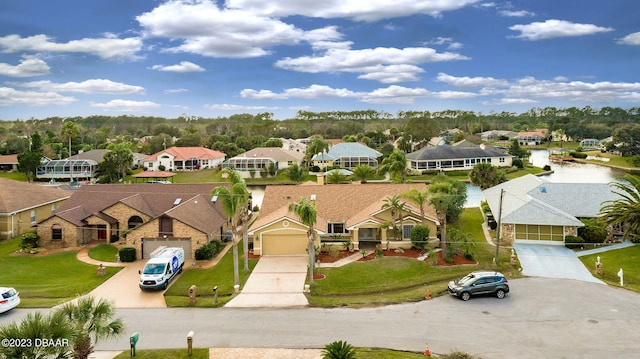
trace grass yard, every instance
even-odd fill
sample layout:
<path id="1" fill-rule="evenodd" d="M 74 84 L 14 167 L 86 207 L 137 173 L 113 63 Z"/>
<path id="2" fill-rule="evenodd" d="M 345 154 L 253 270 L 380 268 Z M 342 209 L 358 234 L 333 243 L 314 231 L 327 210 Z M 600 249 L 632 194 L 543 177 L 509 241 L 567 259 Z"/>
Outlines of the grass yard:
<path id="1" fill-rule="evenodd" d="M 636 245 L 631 247 L 624 248 L 595 254 L 579 257 L 585 266 L 592 272 L 595 277 L 600 279 L 610 285 L 619 287 L 620 283 L 620 279 L 617 274 L 620 269 L 623 268 L 623 274 L 624 288 L 640 293 L 640 266 L 637 264 L 640 263 L 640 246 Z M 603 268 L 603 274 L 599 275 L 595 273 L 595 264 L 599 255 Z"/>
<path id="2" fill-rule="evenodd" d="M 171 350 L 167 349 L 149 350 L 136 350 L 136 358 L 147 359 L 161 358 L 166 359 L 180 359 L 184 358 L 203 359 L 209 359 L 209 349 L 195 348 L 194 347 L 192 356 L 187 356 L 187 349 L 175 349 Z M 424 358 L 424 354 L 420 353 L 400 351 L 384 349 L 356 348 L 356 354 L 355 358 L 360 359 L 401 359 Z M 130 354 L 129 351 L 124 351 L 113 359 L 121 359 L 130 358 Z"/>
<path id="3" fill-rule="evenodd" d="M 116 256 L 118 256 L 118 249 L 112 245 L 108 244 L 101 244 L 89 250 L 89 257 L 96 260 L 106 262 L 116 262 Z"/>
<path id="4" fill-rule="evenodd" d="M 165 294 L 165 299 L 168 307 L 185 307 L 189 305 L 188 291 L 192 284 L 197 286 L 197 307 L 220 307 L 227 303 L 231 299 L 234 292 L 234 280 L 232 248 L 231 247 L 218 264 L 211 268 L 201 269 L 203 268 L 185 269 L 176 282 L 172 284 Z M 244 264 L 242 256 L 242 243 L 238 243 L 239 261 L 239 270 L 241 287 L 245 283 L 258 261 L 249 259 L 249 272 L 244 272 Z M 215 303 L 213 287 L 218 285 L 218 304 Z M 191 264 L 188 260 L 185 266 Z"/>
<path id="5" fill-rule="evenodd" d="M 100 277 L 96 276 L 96 266 L 81 262 L 76 259 L 76 251 L 65 252 L 43 256 L 11 256 L 10 254 L 18 249 L 19 240 L 15 239 L 0 242 L 0 258 L 2 258 L 2 269 L 0 273 L 0 282 L 4 286 L 11 286 L 20 292 L 21 302 L 20 307 L 51 307 L 89 292 L 119 271 L 122 268 L 107 267 L 105 276 Z"/>
<path id="6" fill-rule="evenodd" d="M 315 281 L 311 288 L 311 293 L 308 297 L 311 306 L 331 307 L 342 306 L 363 306 L 388 304 L 423 300 L 428 289 L 430 296 L 446 294 L 448 281 L 460 277 L 471 271 L 481 269 L 498 269 L 511 278 L 519 275 L 515 267 L 509 264 L 510 249 L 504 248 L 500 249 L 499 262 L 500 266 L 496 267 L 493 263 L 496 248 L 488 244 L 481 229 L 482 217 L 479 208 L 469 208 L 464 211 L 458 221 L 450 226 L 458 228 L 470 234 L 475 244 L 473 252 L 479 264 L 475 266 L 433 266 L 427 261 L 422 262 L 411 258 L 395 257 L 384 257 L 372 261 L 356 262 L 337 268 L 323 268 L 319 271 L 327 276 L 326 278 Z"/>

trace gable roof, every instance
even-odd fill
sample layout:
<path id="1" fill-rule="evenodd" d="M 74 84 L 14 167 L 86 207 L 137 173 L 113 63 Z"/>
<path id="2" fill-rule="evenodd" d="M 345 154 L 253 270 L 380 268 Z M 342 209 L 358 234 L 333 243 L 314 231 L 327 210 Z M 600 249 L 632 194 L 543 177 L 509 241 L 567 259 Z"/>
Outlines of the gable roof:
<path id="1" fill-rule="evenodd" d="M 107 149 L 93 149 L 88 151 L 84 152 L 71 156 L 66 159 L 73 160 L 91 160 L 99 163 L 103 161 L 105 155 L 111 151 Z M 147 157 L 147 155 L 139 153 L 133 152 L 134 160 L 137 159 L 139 160 Z"/>
<path id="2" fill-rule="evenodd" d="M 344 222 L 347 227 L 351 227 L 368 219 L 375 213 L 379 211 L 384 203 L 384 199 L 407 191 L 412 188 L 423 188 L 425 184 L 401 184 L 377 183 L 375 184 L 348 184 L 326 185 L 275 185 L 266 187 L 261 209 L 258 218 L 251 226 L 250 233 L 283 217 L 296 218 L 295 214 L 288 212 L 289 203 L 296 203 L 302 198 L 310 199 L 315 194 L 317 215 L 316 228 L 320 231 L 325 231 L 329 222 Z M 430 218 L 437 223 L 435 211 L 429 206 L 425 206 L 425 217 Z M 419 208 L 407 202 L 407 208 L 419 216 Z"/>
<path id="3" fill-rule="evenodd" d="M 213 150 L 203 147 L 176 147 L 174 146 L 151 155 L 145 158 L 144 161 L 155 161 L 164 154 L 168 154 L 173 156 L 175 160 L 186 160 L 195 158 L 200 159 L 218 159 L 223 158 L 227 155 L 219 151 Z"/>
<path id="4" fill-rule="evenodd" d="M 341 142 L 330 147 L 328 153 L 335 158 L 346 157 L 364 157 L 377 158 L 382 156 L 382 153 L 371 148 L 363 144 L 356 142 Z"/>
<path id="5" fill-rule="evenodd" d="M 96 214 L 118 203 L 124 204 L 153 218 L 161 215 L 175 207 L 176 200 L 180 198 L 182 203 L 197 198 L 207 198 L 210 202 L 212 190 L 217 186 L 228 185 L 228 183 L 207 183 L 205 184 L 173 184 L 169 185 L 159 184 L 102 184 L 81 186 L 60 208 L 56 210 L 55 215 L 79 226 L 83 225 L 83 220 L 89 216 Z M 211 206 L 223 218 L 224 216 L 219 203 Z M 210 222 L 214 220 L 211 216 L 211 212 L 208 212 Z M 196 218 L 201 214 L 194 213 L 190 214 Z"/>
<path id="6" fill-rule="evenodd" d="M 304 158 L 305 154 L 301 152 L 289 150 L 285 150 L 281 148 L 271 147 L 259 147 L 250 150 L 230 159 L 256 158 L 260 158 L 271 159 L 280 162 L 291 161 L 300 162 Z"/>
<path id="7" fill-rule="evenodd" d="M 442 160 L 451 159 L 474 158 L 510 157 L 513 157 L 511 155 L 496 149 L 490 146 L 480 147 L 459 147 L 448 145 L 442 145 L 435 147 L 425 147 L 417 151 L 407 154 L 406 157 L 409 160 L 418 160 L 422 161 L 429 160 Z"/>
<path id="8" fill-rule="evenodd" d="M 67 199 L 74 192 L 55 187 L 45 186 L 38 184 L 18 181 L 2 178 L 0 178 L 0 213 L 7 214 L 18 212 L 43 205 Z"/>

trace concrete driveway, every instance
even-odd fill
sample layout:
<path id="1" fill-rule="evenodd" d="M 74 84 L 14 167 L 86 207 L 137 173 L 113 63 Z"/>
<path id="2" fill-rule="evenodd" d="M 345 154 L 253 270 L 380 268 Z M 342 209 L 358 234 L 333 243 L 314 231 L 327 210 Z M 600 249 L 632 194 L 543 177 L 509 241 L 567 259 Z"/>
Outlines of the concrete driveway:
<path id="1" fill-rule="evenodd" d="M 565 279 L 574 279 L 582 281 L 603 284 L 605 283 L 593 276 L 578 258 L 575 252 L 561 245 L 528 244 L 516 243 L 513 246 L 520 261 L 522 268 L 522 274 L 529 276 Z"/>
<path id="2" fill-rule="evenodd" d="M 262 256 L 239 294 L 225 305 L 225 307 L 289 307 L 304 306 L 308 305 L 308 301 L 303 292 L 307 271 L 308 256 L 305 255 L 301 256 Z"/>

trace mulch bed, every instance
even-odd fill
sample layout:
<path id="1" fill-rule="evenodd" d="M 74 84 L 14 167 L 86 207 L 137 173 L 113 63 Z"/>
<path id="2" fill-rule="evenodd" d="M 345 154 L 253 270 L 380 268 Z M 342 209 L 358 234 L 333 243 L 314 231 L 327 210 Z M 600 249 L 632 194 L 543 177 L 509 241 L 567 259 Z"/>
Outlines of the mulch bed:
<path id="1" fill-rule="evenodd" d="M 455 254 L 452 256 L 453 260 L 453 263 L 448 263 L 444 260 L 443 251 L 437 252 L 438 258 L 438 266 L 444 266 L 467 265 L 474 265 L 478 263 L 474 260 L 470 260 L 461 255 Z M 425 252 L 413 249 L 408 249 L 401 253 L 397 252 L 394 250 L 383 250 L 383 256 L 398 256 L 410 258 L 417 258 L 424 254 Z M 357 260 L 360 261 L 367 261 L 372 260 L 376 258 L 375 252 L 372 252 L 365 257 Z"/>

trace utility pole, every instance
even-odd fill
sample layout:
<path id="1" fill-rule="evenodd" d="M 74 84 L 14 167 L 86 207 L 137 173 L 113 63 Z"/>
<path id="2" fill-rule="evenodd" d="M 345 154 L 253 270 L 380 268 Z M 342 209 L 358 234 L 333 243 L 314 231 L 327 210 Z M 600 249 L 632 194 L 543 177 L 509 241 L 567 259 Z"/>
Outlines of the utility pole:
<path id="1" fill-rule="evenodd" d="M 498 260 L 499 253 L 500 237 L 501 222 L 502 206 L 504 191 L 504 189 L 501 189 L 500 191 L 499 208 L 497 221 L 496 238 L 496 249 L 494 261 L 496 265 L 499 263 Z"/>

